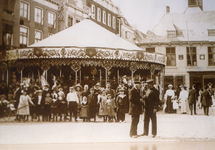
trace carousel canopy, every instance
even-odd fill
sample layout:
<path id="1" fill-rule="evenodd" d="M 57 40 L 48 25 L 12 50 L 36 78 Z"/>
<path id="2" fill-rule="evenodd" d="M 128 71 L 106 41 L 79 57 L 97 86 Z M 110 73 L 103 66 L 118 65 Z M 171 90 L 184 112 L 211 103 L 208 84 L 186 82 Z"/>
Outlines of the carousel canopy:
<path id="1" fill-rule="evenodd" d="M 28 47 L 86 47 L 103 48 L 114 49 L 135 50 L 144 50 L 131 43 L 102 27 L 91 20 L 89 19 L 85 19 L 79 23 L 64 30 L 55 34 L 55 35 L 49 37 L 30 46 Z"/>

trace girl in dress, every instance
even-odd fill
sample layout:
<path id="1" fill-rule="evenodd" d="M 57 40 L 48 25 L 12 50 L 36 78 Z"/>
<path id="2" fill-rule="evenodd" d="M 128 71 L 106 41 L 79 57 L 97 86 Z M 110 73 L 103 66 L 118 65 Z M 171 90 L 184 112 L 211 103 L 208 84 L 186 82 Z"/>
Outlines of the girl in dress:
<path id="1" fill-rule="evenodd" d="M 25 123 L 25 117 L 29 115 L 30 113 L 29 107 L 29 103 L 33 105 L 34 107 L 34 103 L 30 100 L 32 99 L 27 95 L 27 91 L 24 90 L 23 93 L 24 94 L 20 96 L 20 100 L 19 101 L 17 113 L 20 117 L 20 120 L 23 120 Z"/>
<path id="2" fill-rule="evenodd" d="M 103 118 L 104 123 L 107 119 L 107 114 L 108 116 L 107 110 L 107 106 L 106 105 L 107 97 L 106 92 L 103 88 L 102 93 L 101 95 L 98 95 L 98 99 L 99 109 L 98 116 L 104 117 Z"/>
<path id="3" fill-rule="evenodd" d="M 108 120 L 109 122 L 113 122 L 113 117 L 115 121 L 116 121 L 114 109 L 115 107 L 114 99 L 111 98 L 111 94 L 108 94 L 107 97 L 106 105 L 107 105 Z"/>
<path id="4" fill-rule="evenodd" d="M 87 100 L 87 97 L 85 96 L 84 95 L 83 100 L 81 103 L 80 119 L 83 119 L 84 122 L 87 121 L 89 112 L 89 108 Z"/>

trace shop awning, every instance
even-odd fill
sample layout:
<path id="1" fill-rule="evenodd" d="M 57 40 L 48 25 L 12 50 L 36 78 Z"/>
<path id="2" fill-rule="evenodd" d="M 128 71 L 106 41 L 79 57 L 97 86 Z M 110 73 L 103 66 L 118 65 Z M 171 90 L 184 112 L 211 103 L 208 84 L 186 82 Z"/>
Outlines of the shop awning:
<path id="1" fill-rule="evenodd" d="M 91 20 L 90 19 L 86 19 L 60 32 L 56 33 L 56 34 L 36 43 L 28 47 L 76 47 L 83 48 L 87 47 L 102 48 L 113 49 L 134 50 L 139 50 L 144 51 L 144 50 L 134 44 L 131 43 L 111 32 L 97 24 Z"/>

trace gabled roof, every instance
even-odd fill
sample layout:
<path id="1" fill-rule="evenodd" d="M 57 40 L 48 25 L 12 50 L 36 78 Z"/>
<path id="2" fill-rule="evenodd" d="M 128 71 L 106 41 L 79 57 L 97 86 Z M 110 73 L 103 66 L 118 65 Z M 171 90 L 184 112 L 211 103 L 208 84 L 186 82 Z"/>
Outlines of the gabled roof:
<path id="1" fill-rule="evenodd" d="M 152 31 L 156 36 L 152 37 L 149 38 L 151 39 L 146 39 L 142 42 L 149 41 L 159 42 L 174 41 L 188 41 L 188 37 L 189 37 L 189 41 L 215 41 L 215 37 L 213 36 L 208 36 L 208 29 L 215 29 L 215 11 L 203 11 L 202 12 L 200 8 L 189 8 L 183 13 L 167 13 L 162 17 L 158 23 L 154 28 Z M 169 30 L 175 30 L 177 34 L 177 37 L 170 39 L 172 38 L 167 38 L 167 31 Z"/>
<path id="2" fill-rule="evenodd" d="M 56 34 L 36 43 L 30 46 L 31 47 L 79 47 L 83 48 L 87 47 L 102 48 L 114 49 L 135 50 L 144 50 L 139 47 L 127 41 L 97 24 L 91 20 L 90 19 L 86 19 L 60 32 L 56 33 Z"/>

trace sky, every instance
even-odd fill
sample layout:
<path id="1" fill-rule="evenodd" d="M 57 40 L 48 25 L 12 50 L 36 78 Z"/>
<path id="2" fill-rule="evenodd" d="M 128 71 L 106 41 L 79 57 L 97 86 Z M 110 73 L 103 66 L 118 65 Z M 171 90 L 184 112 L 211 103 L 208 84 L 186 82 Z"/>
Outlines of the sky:
<path id="1" fill-rule="evenodd" d="M 165 13 L 166 11 L 166 6 L 170 6 L 170 13 L 183 13 L 186 9 L 188 6 L 188 0 L 112 0 L 113 3 L 120 8 L 121 11 L 127 20 L 128 20 L 129 24 L 135 27 L 139 30 L 146 34 L 147 30 L 152 30 Z M 203 0 L 203 10 L 206 11 L 210 11 L 214 10 L 215 12 L 215 0 Z"/>

